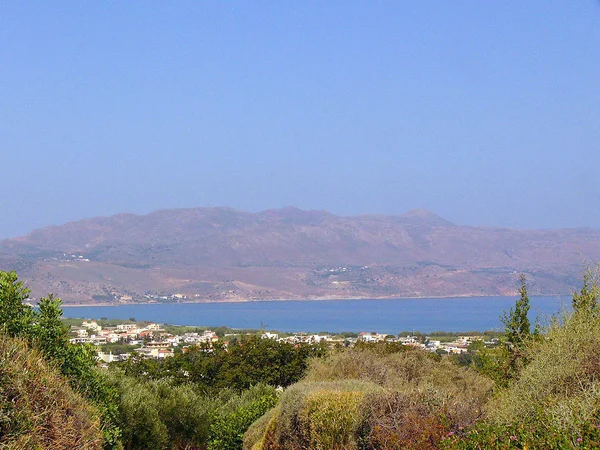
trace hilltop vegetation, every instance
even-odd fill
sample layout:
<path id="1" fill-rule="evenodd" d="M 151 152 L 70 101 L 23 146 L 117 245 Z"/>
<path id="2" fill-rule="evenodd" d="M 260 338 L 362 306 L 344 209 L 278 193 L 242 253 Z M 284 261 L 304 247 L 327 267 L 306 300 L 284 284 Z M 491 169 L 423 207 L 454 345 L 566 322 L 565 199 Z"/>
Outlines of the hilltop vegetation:
<path id="1" fill-rule="evenodd" d="M 56 372 L 60 373 L 73 389 L 81 395 L 98 410 L 100 419 L 104 445 L 108 448 L 119 448 L 120 431 L 116 423 L 116 409 L 113 401 L 116 393 L 108 387 L 104 381 L 104 374 L 96 370 L 95 350 L 86 346 L 69 345 L 68 334 L 60 320 L 62 313 L 60 300 L 51 295 L 40 299 L 37 311 L 28 305 L 29 291 L 19 279 L 15 272 L 0 272 L 0 332 L 9 337 L 20 339 L 36 350 L 53 368 Z M 32 378 L 44 384 L 46 378 L 41 368 Z M 51 448 L 70 448 L 49 442 L 42 444 Z"/>

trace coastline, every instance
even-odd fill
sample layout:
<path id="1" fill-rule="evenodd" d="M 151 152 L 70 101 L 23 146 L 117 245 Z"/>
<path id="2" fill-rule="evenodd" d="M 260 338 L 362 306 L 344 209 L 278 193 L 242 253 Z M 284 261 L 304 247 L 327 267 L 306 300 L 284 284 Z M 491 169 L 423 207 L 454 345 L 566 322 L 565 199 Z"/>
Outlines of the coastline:
<path id="1" fill-rule="evenodd" d="M 415 300 L 438 299 L 461 299 L 484 298 L 515 297 L 519 294 L 505 295 L 486 295 L 465 294 L 461 295 L 420 296 L 398 297 L 339 297 L 335 296 L 329 297 L 274 299 L 237 299 L 215 300 L 188 301 L 168 302 L 127 302 L 109 303 L 105 302 L 93 303 L 77 303 L 79 304 L 64 303 L 60 306 L 63 308 L 88 307 L 107 307 L 130 306 L 157 305 L 199 304 L 227 304 L 266 303 L 293 302 L 318 302 L 354 300 Z M 531 298 L 542 297 L 555 297 L 559 298 L 573 295 L 570 293 L 566 294 L 540 295 L 530 295 Z"/>

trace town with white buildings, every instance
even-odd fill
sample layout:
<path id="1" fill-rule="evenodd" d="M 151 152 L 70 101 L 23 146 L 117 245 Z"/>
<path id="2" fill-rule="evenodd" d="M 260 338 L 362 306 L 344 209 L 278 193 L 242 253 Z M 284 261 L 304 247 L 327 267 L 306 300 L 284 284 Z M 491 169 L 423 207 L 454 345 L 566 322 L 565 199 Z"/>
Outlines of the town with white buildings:
<path id="1" fill-rule="evenodd" d="M 233 334 L 225 335 L 221 338 L 213 330 L 208 330 L 192 332 L 186 331 L 180 334 L 174 334 L 165 330 L 162 325 L 154 323 L 121 323 L 114 326 L 101 326 L 96 320 L 83 320 L 79 326 L 71 326 L 71 343 L 84 343 L 98 346 L 98 358 L 105 363 L 124 360 L 130 357 L 132 353 L 113 354 L 110 350 L 104 351 L 103 346 L 110 344 L 125 344 L 130 346 L 136 354 L 155 359 L 161 359 L 173 356 L 176 347 L 183 349 L 190 346 L 203 345 L 209 347 L 218 342 L 226 346 L 230 338 L 240 335 Z M 324 343 L 329 345 L 351 347 L 360 342 L 367 343 L 389 342 L 420 348 L 426 351 L 448 354 L 457 354 L 466 353 L 470 345 L 476 341 L 485 341 L 483 336 L 458 336 L 455 340 L 444 342 L 432 339 L 427 336 L 397 336 L 372 332 L 361 332 L 350 337 L 341 335 L 298 333 L 294 334 L 269 332 L 262 329 L 260 336 L 264 339 L 272 339 L 278 342 L 294 344 L 317 344 Z M 497 345 L 496 340 L 483 342 L 487 346 Z"/>

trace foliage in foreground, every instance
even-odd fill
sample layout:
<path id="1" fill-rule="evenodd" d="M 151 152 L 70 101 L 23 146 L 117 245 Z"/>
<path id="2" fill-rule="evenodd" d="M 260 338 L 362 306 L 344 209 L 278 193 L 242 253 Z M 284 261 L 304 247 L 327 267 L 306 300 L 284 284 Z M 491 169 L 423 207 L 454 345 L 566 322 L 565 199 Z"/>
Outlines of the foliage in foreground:
<path id="1" fill-rule="evenodd" d="M 375 352 L 369 347 L 364 349 L 346 349 L 323 359 L 313 360 L 303 381 L 286 389 L 277 407 L 264 418 L 254 424 L 246 434 L 244 448 L 248 450 L 275 450 L 291 448 L 324 448 L 357 449 L 365 448 L 392 449 L 402 448 L 413 449 L 435 448 L 448 433 L 472 425 L 482 413 L 482 409 L 491 392 L 493 383 L 471 370 L 458 367 L 446 359 L 441 359 L 421 351 L 402 351 L 395 353 Z"/>
<path id="2" fill-rule="evenodd" d="M 519 448 L 558 448 L 563 449 L 580 448 L 591 449 L 600 447 L 600 309 L 598 303 L 600 292 L 597 281 L 597 271 L 588 269 L 584 276 L 583 288 L 573 295 L 573 312 L 555 320 L 544 333 L 537 337 L 525 341 L 521 353 L 523 363 L 518 373 L 503 389 L 499 389 L 486 408 L 487 418 L 476 426 L 447 437 L 444 447 L 462 449 L 496 448 L 500 449 Z"/>
<path id="3" fill-rule="evenodd" d="M 472 358 L 463 360 L 473 365 L 461 369 L 452 363 L 453 358 L 438 359 L 419 351 L 394 352 L 391 347 L 367 346 L 334 354 L 312 362 L 304 380 L 286 390 L 277 406 L 254 423 L 245 436 L 245 450 L 275 450 L 292 448 L 371 449 L 508 449 L 512 448 L 531 449 L 584 449 L 600 448 L 600 289 L 597 282 L 597 273 L 587 272 L 581 290 L 573 295 L 573 312 L 555 320 L 542 334 L 538 327 L 532 331 L 527 315 L 529 303 L 524 277 L 521 277 L 520 297 L 514 309 L 502 317 L 507 330 L 502 345 L 492 350 L 474 345 Z"/>
<path id="4" fill-rule="evenodd" d="M 241 448 L 243 434 L 253 422 L 274 406 L 277 400 L 277 394 L 275 388 L 262 384 L 254 386 L 240 393 L 230 389 L 221 390 L 216 397 L 210 397 L 199 392 L 193 384 L 173 384 L 168 379 L 146 380 L 125 375 L 120 370 L 112 370 L 109 377 L 109 384 L 119 392 L 118 400 L 119 420 L 122 431 L 122 441 L 125 449 L 143 449 L 154 450 L 207 448 L 211 450 L 231 450 Z"/>
<path id="5" fill-rule="evenodd" d="M 16 273 L 0 271 L 0 323 L 1 331 L 9 336 L 20 338 L 38 350 L 45 360 L 57 368 L 68 380 L 73 388 L 94 404 L 100 412 L 105 448 L 119 448 L 120 431 L 116 423 L 116 393 L 106 385 L 103 374 L 96 369 L 95 350 L 89 346 L 73 345 L 69 344 L 68 333 L 61 321 L 62 311 L 60 307 L 61 300 L 50 295 L 45 298 L 40 299 L 38 312 L 28 305 L 29 291 L 19 279 Z"/>
<path id="6" fill-rule="evenodd" d="M 563 323 L 554 323 L 541 341 L 531 343 L 527 350 L 530 361 L 520 374 L 519 378 L 497 394 L 487 407 L 488 418 L 485 423 L 463 435 L 453 436 L 451 440 L 455 448 L 481 448 L 492 443 L 498 448 L 526 446 L 530 448 L 600 448 L 600 316 L 597 311 L 577 311 L 565 318 Z"/>
<path id="7" fill-rule="evenodd" d="M 278 394 L 274 387 L 262 384 L 259 384 L 239 394 L 234 395 L 216 409 L 213 415 L 210 427 L 210 441 L 208 447 L 209 450 L 239 450 L 242 446 L 244 434 L 253 423 L 276 405 Z"/>
<path id="8" fill-rule="evenodd" d="M 185 448 L 204 445 L 208 440 L 208 424 L 212 403 L 198 394 L 189 386 L 172 386 L 167 380 L 143 381 L 126 376 L 115 370 L 109 373 L 108 382 L 117 392 L 118 422 L 122 431 L 122 443 L 126 449 L 142 449 L 155 450 Z"/>
<path id="9" fill-rule="evenodd" d="M 78 394 L 73 391 L 67 382 L 56 369 L 47 364 L 40 353 L 21 340 L 0 334 L 0 448 L 101 449 L 103 438 L 100 426 L 99 412 Z"/>
<path id="10" fill-rule="evenodd" d="M 27 305 L 29 292 L 14 272 L 0 272 L 0 325 L 3 332 L 22 339 L 37 350 L 39 354 L 65 377 L 62 382 L 57 374 L 57 382 L 68 383 L 96 407 L 86 404 L 84 400 L 72 393 L 84 406 L 77 410 L 79 415 L 91 414 L 86 420 L 95 420 L 99 434 L 95 445 L 109 448 L 146 449 L 172 449 L 209 448 L 213 450 L 241 448 L 243 434 L 254 421 L 275 405 L 277 397 L 275 388 L 261 383 L 265 381 L 273 385 L 287 385 L 298 380 L 305 370 L 308 358 L 322 354 L 326 349 L 317 346 L 282 344 L 271 340 L 252 337 L 235 342 L 228 349 L 223 346 L 194 348 L 166 361 L 132 359 L 121 366 L 125 372 L 114 367 L 107 373 L 96 369 L 95 349 L 89 346 L 69 344 L 67 331 L 61 321 L 60 300 L 51 296 L 40 299 L 38 311 Z M 0 436 L 17 441 L 33 436 L 38 422 L 12 418 L 7 408 L 0 417 Z M 16 399 L 10 383 L 20 383 L 13 373 L 3 369 L 0 391 Z M 64 448 L 77 448 L 79 440 L 73 437 L 66 426 L 64 436 L 72 438 L 73 445 Z M 49 380 L 38 372 L 29 372 L 36 381 L 45 383 Z M 32 408 L 43 407 L 40 396 L 33 404 L 25 403 Z M 57 414 L 63 413 L 66 421 L 70 413 L 57 408 Z M 58 428 L 48 424 L 54 434 Z M 94 448 L 92 443 L 81 448 Z M 32 442 L 24 448 L 36 447 Z M 9 400 L 2 405 L 11 406 Z M 51 448 L 63 448 L 58 444 Z"/>

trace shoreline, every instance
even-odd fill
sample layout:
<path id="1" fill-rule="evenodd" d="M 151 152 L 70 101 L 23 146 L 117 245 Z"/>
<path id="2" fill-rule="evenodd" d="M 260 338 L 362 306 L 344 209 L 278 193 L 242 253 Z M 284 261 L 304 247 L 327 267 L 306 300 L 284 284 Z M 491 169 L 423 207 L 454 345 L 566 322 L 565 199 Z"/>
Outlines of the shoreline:
<path id="1" fill-rule="evenodd" d="M 327 297 L 296 299 L 238 299 L 216 300 L 187 301 L 169 302 L 130 302 L 108 303 L 104 302 L 75 304 L 65 303 L 61 304 L 61 308 L 92 307 L 108 307 L 131 306 L 158 305 L 200 304 L 262 303 L 297 302 L 313 302 L 365 300 L 416 300 L 439 299 L 461 299 L 484 298 L 506 298 L 517 297 L 519 294 L 507 295 L 479 295 L 465 294 L 460 295 L 396 297 Z M 570 296 L 573 294 L 554 294 L 552 295 L 529 295 L 530 298 L 543 297 L 556 297 L 560 299 L 565 296 Z"/>

